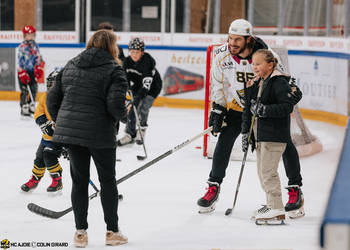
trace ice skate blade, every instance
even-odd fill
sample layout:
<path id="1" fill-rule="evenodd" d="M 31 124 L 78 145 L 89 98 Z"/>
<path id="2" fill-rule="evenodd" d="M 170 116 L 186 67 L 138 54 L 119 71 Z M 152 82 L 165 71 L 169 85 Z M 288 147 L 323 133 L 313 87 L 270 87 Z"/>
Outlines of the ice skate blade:
<path id="1" fill-rule="evenodd" d="M 198 213 L 201 214 L 207 214 L 211 213 L 215 210 L 215 206 L 210 206 L 212 207 L 199 207 L 199 209 Z"/>
<path id="2" fill-rule="evenodd" d="M 47 192 L 48 194 L 48 196 L 52 197 L 61 196 L 63 193 L 61 188 L 60 190 L 53 192 Z"/>
<path id="3" fill-rule="evenodd" d="M 265 225 L 268 226 L 275 226 L 286 225 L 284 221 L 285 220 L 267 220 L 257 219 L 259 220 L 255 220 L 255 224 L 259 226 Z"/>
<path id="4" fill-rule="evenodd" d="M 297 219 L 301 218 L 305 216 L 305 212 L 303 211 L 298 211 L 294 212 L 296 211 L 290 211 L 292 212 L 288 212 L 288 217 L 291 219 Z"/>

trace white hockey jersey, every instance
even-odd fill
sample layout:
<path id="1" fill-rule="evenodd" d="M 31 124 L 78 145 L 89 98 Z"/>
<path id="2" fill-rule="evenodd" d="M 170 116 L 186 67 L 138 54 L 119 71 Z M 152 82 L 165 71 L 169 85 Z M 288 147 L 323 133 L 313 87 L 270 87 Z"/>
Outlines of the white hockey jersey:
<path id="1" fill-rule="evenodd" d="M 251 58 L 247 59 L 242 59 L 236 56 L 231 55 L 228 49 L 228 45 L 227 43 L 217 48 L 214 52 L 214 58 L 211 67 L 211 78 L 212 82 L 211 97 L 211 101 L 212 101 L 222 106 L 238 111 L 243 111 L 244 103 L 244 86 L 248 80 L 255 78 L 254 77 Z M 279 62 L 277 69 L 283 72 L 283 66 Z M 278 59 L 280 58 L 274 52 L 275 57 Z"/>

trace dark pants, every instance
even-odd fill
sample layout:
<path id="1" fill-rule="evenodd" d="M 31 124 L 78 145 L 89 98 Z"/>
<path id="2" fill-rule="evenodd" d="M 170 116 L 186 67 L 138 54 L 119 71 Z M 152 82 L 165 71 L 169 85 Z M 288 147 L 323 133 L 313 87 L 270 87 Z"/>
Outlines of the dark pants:
<path id="1" fill-rule="evenodd" d="M 138 114 L 140 121 L 140 126 L 142 127 L 146 127 L 149 125 L 147 124 L 149 112 L 155 99 L 152 96 L 148 95 L 145 98 L 141 99 L 139 103 L 136 104 Z M 136 119 L 134 109 L 132 108 L 129 112 L 126 127 L 126 132 L 129 134 L 134 138 L 136 135 Z"/>
<path id="2" fill-rule="evenodd" d="M 295 146 L 292 141 L 293 140 L 288 140 L 286 148 L 282 156 L 286 174 L 288 178 L 288 185 L 297 185 L 302 186 L 302 178 L 300 172 L 300 165 L 299 156 Z"/>
<path id="3" fill-rule="evenodd" d="M 18 77 L 19 86 L 21 91 L 20 96 L 20 104 L 21 108 L 24 104 L 28 104 L 32 102 L 31 101 L 34 103 L 36 99 L 37 93 L 38 88 L 36 80 L 33 72 L 27 71 L 28 74 L 30 78 L 30 83 L 28 83 L 28 85 L 33 96 L 33 99 L 35 100 L 30 100 L 30 98 L 28 90 L 27 85 L 22 83 Z"/>
<path id="4" fill-rule="evenodd" d="M 232 149 L 236 139 L 239 135 L 241 131 L 242 113 L 236 111 L 230 110 L 225 120 L 227 124 L 227 126 L 223 128 L 219 136 L 214 152 L 211 172 L 210 172 L 208 181 L 215 182 L 221 184 L 225 175 L 226 170 L 229 162 Z M 290 139 L 287 143 L 286 148 L 282 156 L 286 173 L 289 180 L 287 185 L 297 185 L 302 186 L 302 178 L 300 174 L 300 166 L 299 157 L 296 149 L 294 145 Z"/>
<path id="5" fill-rule="evenodd" d="M 99 180 L 101 187 L 101 194 L 100 192 L 102 206 L 104 214 L 104 219 L 107 226 L 107 230 L 118 232 L 118 217 L 117 213 L 118 209 L 118 193 L 115 176 L 115 170 L 116 152 L 115 148 L 91 148 L 74 145 L 69 145 L 69 149 L 70 165 L 72 181 L 72 189 L 71 198 L 75 219 L 76 229 L 88 229 L 88 224 L 87 220 L 89 197 L 88 190 L 90 175 L 90 159 L 93 159 L 96 166 Z"/>

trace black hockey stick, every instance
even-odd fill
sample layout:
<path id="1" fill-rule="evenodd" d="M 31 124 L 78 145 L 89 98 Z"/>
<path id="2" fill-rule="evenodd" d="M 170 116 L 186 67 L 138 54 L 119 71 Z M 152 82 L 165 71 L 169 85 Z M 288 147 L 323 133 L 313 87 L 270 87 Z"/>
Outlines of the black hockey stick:
<path id="1" fill-rule="evenodd" d="M 240 185 L 246 161 L 247 156 L 249 149 L 249 144 L 253 130 L 256 114 L 260 100 L 261 95 L 262 91 L 263 83 L 262 81 L 260 86 L 257 97 L 256 106 L 256 112 L 253 114 L 249 131 L 248 136 L 248 147 L 245 153 L 243 158 L 239 176 L 235 193 L 233 204 L 231 208 L 229 208 L 225 211 L 225 215 L 227 216 L 231 214 L 235 206 L 237 199 Z"/>
<path id="2" fill-rule="evenodd" d="M 172 149 L 166 152 L 154 159 L 133 171 L 121 178 L 116 181 L 117 185 L 121 183 L 140 172 L 173 153 L 184 147 L 192 142 L 197 139 L 208 133 L 212 130 L 212 127 L 210 127 L 205 130 L 201 132 L 201 133 L 190 139 L 188 139 L 182 143 L 176 146 Z M 31 211 L 39 215 L 55 219 L 57 219 L 63 216 L 73 210 L 73 208 L 72 207 L 68 208 L 65 210 L 57 212 L 42 207 L 33 203 L 29 203 L 27 207 Z M 93 199 L 93 198 L 97 197 L 100 191 L 98 190 L 93 194 L 89 196 L 89 200 Z"/>
<path id="3" fill-rule="evenodd" d="M 145 155 L 144 156 L 138 155 L 137 154 L 137 159 L 140 160 L 145 160 L 147 158 L 147 154 L 144 139 L 143 134 L 142 134 L 140 121 L 137 110 L 136 106 L 134 104 L 134 98 L 132 92 L 133 91 L 129 91 L 130 96 L 132 100 L 132 105 L 136 121 L 136 126 L 137 124 L 139 134 L 140 134 L 144 151 Z"/>
<path id="4" fill-rule="evenodd" d="M 27 206 L 28 209 L 32 212 L 42 216 L 54 219 L 57 219 L 72 211 L 74 209 L 71 207 L 65 210 L 57 212 L 55 211 L 44 208 L 38 205 L 33 203 L 29 203 Z M 97 197 L 100 191 L 99 190 L 94 183 L 90 180 L 89 181 L 89 182 L 96 192 L 93 194 L 89 196 L 89 200 L 93 199 L 93 198 Z"/>

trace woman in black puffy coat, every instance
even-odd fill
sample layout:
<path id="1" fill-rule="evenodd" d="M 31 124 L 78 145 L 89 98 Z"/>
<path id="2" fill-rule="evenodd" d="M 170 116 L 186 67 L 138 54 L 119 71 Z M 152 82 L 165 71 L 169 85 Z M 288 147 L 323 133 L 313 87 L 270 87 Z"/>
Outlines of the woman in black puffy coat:
<path id="1" fill-rule="evenodd" d="M 88 243 L 86 230 L 88 226 L 87 218 L 88 210 L 88 188 L 90 176 L 90 161 L 92 157 L 96 166 L 101 186 L 101 200 L 104 213 L 104 218 L 107 226 L 106 245 L 117 245 L 127 243 L 127 238 L 119 232 L 117 211 L 118 207 L 118 192 L 115 179 L 116 145 L 114 130 L 114 126 L 125 114 L 125 96 L 128 86 L 125 73 L 119 63 L 117 56 L 116 37 L 112 32 L 105 30 L 95 32 L 88 42 L 85 50 L 66 64 L 56 84 L 48 93 L 47 102 L 48 110 L 56 124 L 53 141 L 68 146 L 72 183 L 71 199 L 75 218 L 76 230 L 74 242 L 77 247 L 85 247 Z"/>

